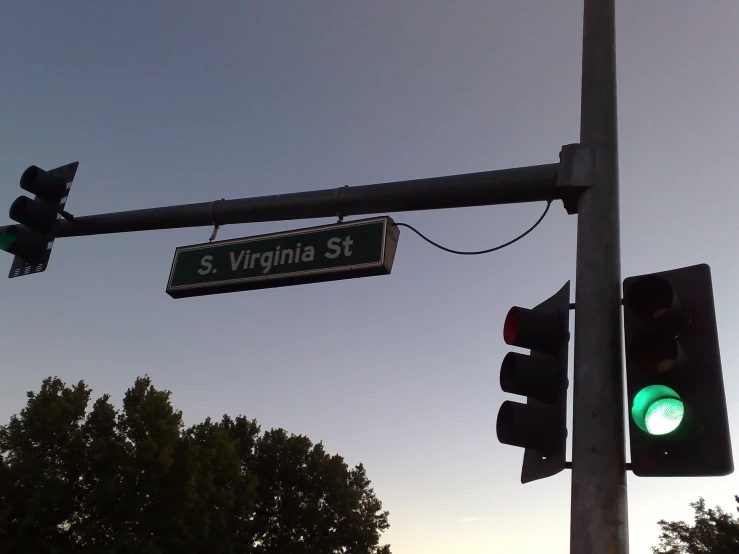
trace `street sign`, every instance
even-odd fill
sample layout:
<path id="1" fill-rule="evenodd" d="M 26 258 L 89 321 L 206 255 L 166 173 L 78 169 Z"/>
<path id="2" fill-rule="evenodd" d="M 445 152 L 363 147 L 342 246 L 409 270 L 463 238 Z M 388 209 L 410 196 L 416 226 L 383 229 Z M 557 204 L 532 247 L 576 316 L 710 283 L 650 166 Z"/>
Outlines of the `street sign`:
<path id="1" fill-rule="evenodd" d="M 172 298 L 179 298 L 354 278 L 390 274 L 400 231 L 389 216 L 244 238 L 177 247 L 166 291 Z"/>

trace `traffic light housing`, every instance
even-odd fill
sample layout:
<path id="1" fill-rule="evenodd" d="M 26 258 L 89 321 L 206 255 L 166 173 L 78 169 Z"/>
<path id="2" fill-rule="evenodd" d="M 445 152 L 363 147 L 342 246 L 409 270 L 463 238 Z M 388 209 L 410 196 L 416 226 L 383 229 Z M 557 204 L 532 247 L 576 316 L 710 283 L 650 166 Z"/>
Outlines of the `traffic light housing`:
<path id="1" fill-rule="evenodd" d="M 41 272 L 46 269 L 55 237 L 57 223 L 64 209 L 78 165 L 78 161 L 54 169 L 47 172 L 35 166 L 28 167 L 19 180 L 21 188 L 35 195 L 33 199 L 26 196 L 19 196 L 10 207 L 9 217 L 21 225 L 9 225 L 0 235 L 0 249 L 15 255 L 9 275 L 10 278 Z"/>
<path id="2" fill-rule="evenodd" d="M 570 285 L 569 280 L 559 292 L 532 309 L 514 307 L 508 312 L 504 325 L 504 339 L 507 344 L 531 350 L 530 355 L 513 352 L 506 354 L 501 367 L 500 382 L 502 391 L 527 397 L 526 404 L 506 400 L 499 410 L 496 426 L 498 440 L 502 443 L 525 448 L 520 482 L 525 483 L 555 475 L 566 467 L 565 457 L 567 432 L 566 428 Z"/>
<path id="3" fill-rule="evenodd" d="M 703 264 L 669 271 L 631 277 L 624 280 L 624 332 L 626 355 L 627 392 L 632 472 L 639 476 L 719 476 L 733 473 L 733 461 L 716 323 L 710 267 Z"/>

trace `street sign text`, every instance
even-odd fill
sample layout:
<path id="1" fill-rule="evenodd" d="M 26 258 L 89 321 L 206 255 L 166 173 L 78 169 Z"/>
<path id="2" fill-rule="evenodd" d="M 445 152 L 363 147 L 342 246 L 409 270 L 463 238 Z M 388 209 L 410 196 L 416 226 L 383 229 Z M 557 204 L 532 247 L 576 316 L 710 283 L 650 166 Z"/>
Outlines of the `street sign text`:
<path id="1" fill-rule="evenodd" d="M 231 292 L 386 274 L 391 272 L 399 231 L 390 217 L 382 217 L 246 238 L 179 247 L 176 251 L 167 287 L 167 293 L 175 298 Z"/>

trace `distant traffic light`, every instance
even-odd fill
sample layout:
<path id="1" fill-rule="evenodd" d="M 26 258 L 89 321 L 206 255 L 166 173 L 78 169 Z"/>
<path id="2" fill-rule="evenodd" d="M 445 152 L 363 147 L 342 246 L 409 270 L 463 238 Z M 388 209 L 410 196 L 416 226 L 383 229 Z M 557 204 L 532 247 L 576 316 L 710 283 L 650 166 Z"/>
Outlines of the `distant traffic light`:
<path id="1" fill-rule="evenodd" d="M 710 268 L 704 264 L 669 271 L 627 278 L 624 282 L 624 319 L 628 405 L 632 471 L 638 476 L 719 476 L 733 473 L 733 461 L 715 315 Z"/>
<path id="2" fill-rule="evenodd" d="M 46 269 L 53 244 L 57 222 L 61 217 L 78 165 L 78 161 L 47 172 L 35 166 L 29 167 L 22 175 L 20 181 L 21 188 L 35 195 L 34 199 L 23 196 L 18 197 L 11 206 L 9 212 L 9 217 L 21 225 L 9 225 L 0 236 L 0 249 L 16 255 L 9 274 L 10 278 L 41 272 Z"/>
<path id="3" fill-rule="evenodd" d="M 499 410 L 496 426 L 498 440 L 502 443 L 525 448 L 522 470 L 521 481 L 525 483 L 554 475 L 564 469 L 567 431 L 566 427 L 570 284 L 568 281 L 558 293 L 532 309 L 514 307 L 510 309 L 504 323 L 504 339 L 507 344 L 532 350 L 530 355 L 512 352 L 506 355 L 501 366 L 500 383 L 502 391 L 527 397 L 527 405 L 506 400 Z"/>

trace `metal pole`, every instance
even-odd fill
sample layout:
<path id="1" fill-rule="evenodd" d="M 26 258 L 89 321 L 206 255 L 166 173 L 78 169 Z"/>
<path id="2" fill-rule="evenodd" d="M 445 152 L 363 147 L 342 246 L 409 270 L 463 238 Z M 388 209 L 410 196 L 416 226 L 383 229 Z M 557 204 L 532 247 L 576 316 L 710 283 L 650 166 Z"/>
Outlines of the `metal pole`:
<path id="1" fill-rule="evenodd" d="M 591 149 L 591 187 L 580 196 L 578 207 L 574 373 L 571 520 L 570 553 L 575 554 L 628 554 L 627 490 L 624 445 L 620 252 L 615 36 L 615 0 L 584 0 L 581 117 L 581 144 Z"/>
<path id="2" fill-rule="evenodd" d="M 563 199 L 567 208 L 569 202 L 575 203 L 580 190 L 568 184 L 569 162 L 565 146 L 564 162 L 508 169 L 352 187 L 345 187 L 277 195 L 162 207 L 76 217 L 73 221 L 63 220 L 59 222 L 56 237 L 66 237 L 191 227 L 329 217 L 453 208 Z M 565 173 L 560 176 L 561 167 Z"/>

